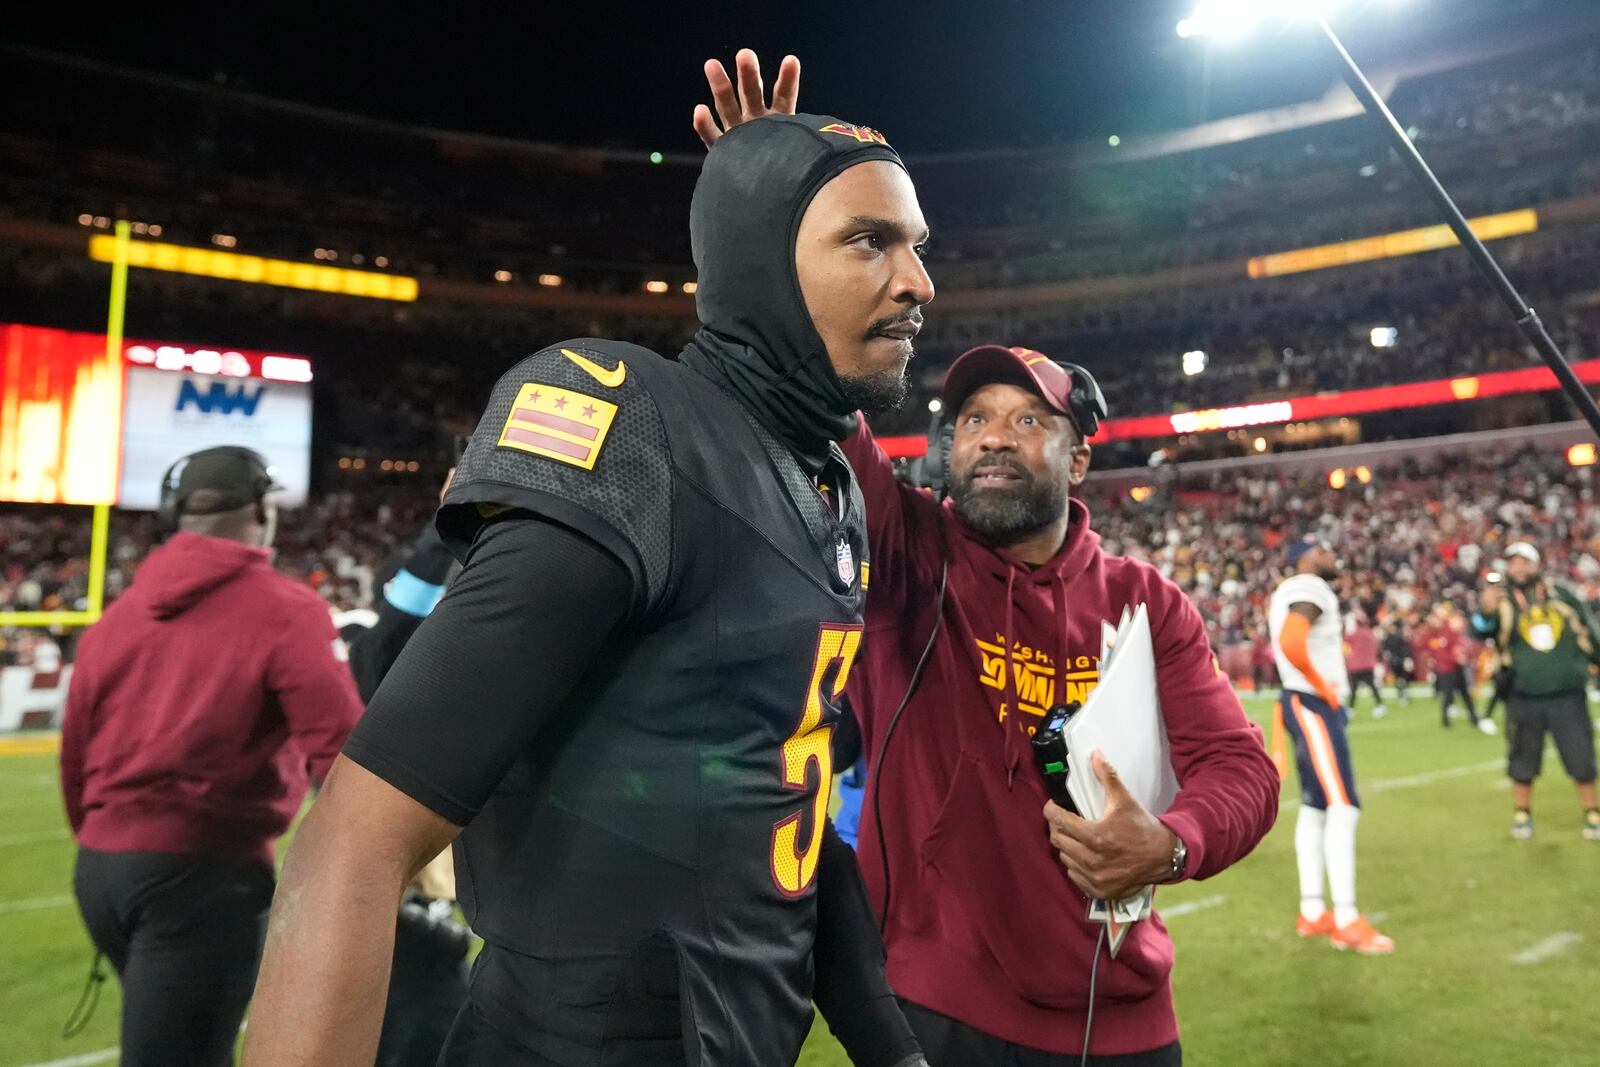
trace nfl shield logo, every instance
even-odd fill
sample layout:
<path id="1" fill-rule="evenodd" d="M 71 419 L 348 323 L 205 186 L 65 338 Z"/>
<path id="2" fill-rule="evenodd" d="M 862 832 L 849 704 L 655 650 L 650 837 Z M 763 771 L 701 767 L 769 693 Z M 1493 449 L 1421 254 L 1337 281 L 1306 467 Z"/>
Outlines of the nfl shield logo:
<path id="1" fill-rule="evenodd" d="M 846 586 L 853 585 L 855 577 L 855 569 L 852 551 L 847 541 L 841 539 L 837 546 L 836 557 L 839 577 Z"/>

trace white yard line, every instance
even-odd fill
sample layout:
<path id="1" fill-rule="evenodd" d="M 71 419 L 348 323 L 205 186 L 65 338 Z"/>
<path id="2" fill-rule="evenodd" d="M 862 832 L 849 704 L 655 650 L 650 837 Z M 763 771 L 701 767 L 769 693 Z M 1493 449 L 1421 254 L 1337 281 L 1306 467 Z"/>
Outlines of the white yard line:
<path id="1" fill-rule="evenodd" d="M 0 901 L 0 914 L 48 909 L 73 904 L 74 898 L 69 895 L 56 896 L 4 901 Z"/>
<path id="2" fill-rule="evenodd" d="M 1510 961 L 1515 964 L 1528 965 L 1539 963 L 1564 952 L 1581 942 L 1583 938 L 1582 934 L 1571 931 L 1561 931 L 1511 956 Z"/>
<path id="3" fill-rule="evenodd" d="M 1400 789 L 1415 788 L 1433 784 L 1439 781 L 1495 770 L 1502 770 L 1505 765 L 1505 758 L 1502 757 L 1477 763 L 1393 779 L 1379 779 L 1365 785 L 1358 784 L 1359 791 L 1371 793 L 1380 793 Z"/>
<path id="4" fill-rule="evenodd" d="M 120 1050 L 117 1046 L 62 1059 L 26 1065 L 23 1067 L 89 1067 L 114 1060 L 118 1057 Z"/>
<path id="5" fill-rule="evenodd" d="M 0 847 L 11 845 L 27 844 L 63 838 L 67 836 L 67 831 L 63 829 L 8 835 L 0 835 Z"/>
<path id="6" fill-rule="evenodd" d="M 1163 920 L 1167 920 L 1225 904 L 1228 898 L 1224 895 L 1215 895 L 1195 900 L 1181 902 L 1168 907 L 1161 907 L 1157 909 L 1157 913 Z"/>

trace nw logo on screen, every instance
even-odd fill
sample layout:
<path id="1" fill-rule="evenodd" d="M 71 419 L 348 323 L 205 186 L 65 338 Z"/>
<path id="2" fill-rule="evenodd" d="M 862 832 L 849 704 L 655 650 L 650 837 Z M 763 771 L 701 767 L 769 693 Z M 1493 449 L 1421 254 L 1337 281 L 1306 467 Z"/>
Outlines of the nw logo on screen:
<path id="1" fill-rule="evenodd" d="M 180 387 L 176 403 L 176 411 L 181 412 L 192 406 L 205 414 L 219 413 L 225 415 L 237 412 L 246 417 L 253 416 L 267 388 L 264 384 L 253 388 L 243 385 L 230 388 L 222 382 L 213 382 L 203 392 L 193 380 L 185 380 Z"/>

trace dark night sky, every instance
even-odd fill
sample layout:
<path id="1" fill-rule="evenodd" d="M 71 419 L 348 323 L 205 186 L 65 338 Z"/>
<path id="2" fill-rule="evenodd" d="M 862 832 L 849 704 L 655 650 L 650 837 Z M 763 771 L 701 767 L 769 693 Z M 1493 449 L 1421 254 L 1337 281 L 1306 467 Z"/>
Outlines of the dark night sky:
<path id="1" fill-rule="evenodd" d="M 699 62 L 750 44 L 774 67 L 784 50 L 798 53 L 805 64 L 801 105 L 879 127 L 911 150 L 1024 145 L 1151 131 L 1318 96 L 1335 80 L 1331 61 L 1307 28 L 1281 33 L 1242 46 L 1209 48 L 1173 33 L 1194 0 L 818 0 L 808 3 L 548 3 L 531 0 L 485 4 L 376 5 L 324 0 L 314 8 L 257 2 L 116 7 L 132 19 L 95 21 L 78 5 L 42 5 L 0 30 L 0 38 L 194 79 L 226 77 L 228 84 L 288 99 L 406 122 L 567 143 L 681 151 L 694 147 L 688 112 L 704 95 Z M 1340 27 L 1354 53 L 1369 66 L 1516 23 L 1596 14 L 1596 0 L 1348 0 Z"/>

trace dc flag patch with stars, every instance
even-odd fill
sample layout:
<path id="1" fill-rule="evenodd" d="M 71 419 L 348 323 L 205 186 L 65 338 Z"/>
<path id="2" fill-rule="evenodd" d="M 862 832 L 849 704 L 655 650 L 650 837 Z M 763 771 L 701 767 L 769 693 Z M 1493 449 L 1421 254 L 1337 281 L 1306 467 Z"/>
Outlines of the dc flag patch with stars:
<path id="1" fill-rule="evenodd" d="M 587 470 L 593 469 L 618 408 L 616 404 L 570 389 L 531 381 L 521 387 L 497 443 L 499 447 L 517 449 Z"/>

